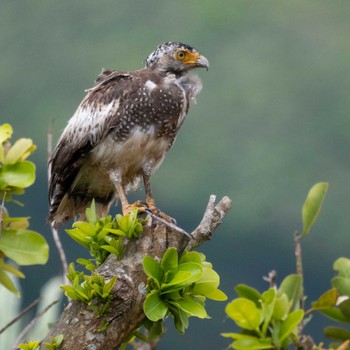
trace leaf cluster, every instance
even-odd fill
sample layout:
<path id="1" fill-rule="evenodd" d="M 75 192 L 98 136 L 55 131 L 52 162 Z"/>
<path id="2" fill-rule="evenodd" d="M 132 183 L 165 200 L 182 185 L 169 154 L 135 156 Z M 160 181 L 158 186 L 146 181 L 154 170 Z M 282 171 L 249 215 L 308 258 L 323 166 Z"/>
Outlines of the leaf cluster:
<path id="1" fill-rule="evenodd" d="M 20 278 L 25 278 L 24 274 L 12 265 L 4 261 L 11 258 L 17 265 L 24 265 L 45 264 L 48 259 L 48 253 L 49 249 L 46 240 L 39 234 L 28 229 L 29 225 L 29 217 L 10 217 L 5 207 L 1 204 L 0 209 L 0 284 L 15 294 L 19 294 L 8 273 Z M 25 188 L 31 185 L 35 179 L 35 165 L 31 162 L 26 160 L 29 155 L 36 149 L 31 140 L 23 138 L 18 140 L 12 145 L 9 141 L 13 132 L 12 127 L 8 124 L 4 124 L 0 126 L 0 195 L 3 200 L 10 201 L 20 204 L 12 198 L 12 194 L 23 194 Z"/>
<path id="2" fill-rule="evenodd" d="M 25 189 L 34 183 L 35 179 L 35 164 L 25 159 L 36 149 L 36 148 L 31 139 L 25 138 L 18 139 L 12 146 L 9 140 L 13 133 L 12 127 L 8 124 L 4 124 L 0 126 L 0 196 L 2 199 L 5 195 L 5 200 L 8 201 L 12 199 L 12 194 L 23 194 Z"/>
<path id="3" fill-rule="evenodd" d="M 222 301 L 227 299 L 226 295 L 218 288 L 220 281 L 219 275 L 214 271 L 211 264 L 207 262 L 203 254 L 196 252 L 184 252 L 179 260 L 178 254 L 175 248 L 168 248 L 160 262 L 146 255 L 143 261 L 143 268 L 148 277 L 147 288 L 148 292 L 144 304 L 144 312 L 148 319 L 154 322 L 162 320 L 169 314 L 174 318 L 174 323 L 176 328 L 180 333 L 184 333 L 189 324 L 188 318 L 192 316 L 202 318 L 209 318 L 205 309 L 205 302 L 206 298 Z"/>
<path id="4" fill-rule="evenodd" d="M 297 337 L 297 328 L 299 324 L 303 319 L 304 311 L 299 308 L 299 301 L 302 295 L 302 276 L 293 273 L 285 278 L 278 289 L 270 288 L 262 293 L 246 285 L 241 284 L 236 286 L 235 290 L 239 297 L 230 302 L 226 307 L 226 313 L 241 329 L 241 333 L 223 333 L 222 336 L 234 339 L 231 345 L 232 349 L 281 349 L 286 348 Z"/>
<path id="5" fill-rule="evenodd" d="M 98 274 L 94 273 L 90 275 L 86 275 L 82 272 L 75 271 L 74 263 L 70 263 L 69 265 L 67 277 L 72 285 L 62 285 L 61 288 L 65 293 L 65 295 L 69 298 L 80 301 L 90 306 L 90 307 L 98 316 L 102 316 L 108 311 L 111 299 L 111 291 L 116 282 L 117 278 L 115 275 L 107 282 L 104 277 Z M 102 302 L 102 306 L 100 306 L 100 302 Z"/>
<path id="6" fill-rule="evenodd" d="M 324 335 L 341 343 L 350 339 L 350 326 L 349 328 L 350 320 L 350 259 L 342 257 L 336 260 L 333 265 L 333 269 L 338 273 L 331 281 L 333 288 L 323 294 L 317 301 L 312 304 L 313 309 L 319 311 L 327 317 L 340 323 L 346 324 L 347 328 L 336 326 L 329 326 L 324 329 Z M 340 345 L 338 343 L 333 345 Z"/>
<path id="7" fill-rule="evenodd" d="M 295 233 L 297 274 L 290 275 L 285 278 L 278 289 L 270 288 L 262 293 L 253 288 L 243 284 L 236 286 L 235 290 L 239 297 L 235 299 L 226 306 L 226 314 L 240 327 L 240 333 L 222 333 L 224 337 L 232 338 L 231 348 L 240 350 L 247 349 L 287 349 L 292 342 L 299 349 L 309 348 L 318 349 L 323 349 L 322 345 L 317 347 L 309 337 L 301 335 L 303 328 L 310 319 L 309 314 L 317 311 L 339 322 L 350 324 L 350 259 L 340 258 L 334 263 L 334 268 L 339 274 L 332 279 L 332 288 L 321 295 L 318 300 L 312 303 L 312 307 L 308 311 L 304 310 L 305 295 L 304 297 L 303 274 L 300 241 L 308 235 L 318 216 L 328 189 L 328 184 L 321 182 L 314 185 L 310 190 L 303 205 L 302 212 L 303 230 L 301 234 Z M 324 331 L 326 336 L 338 340 L 337 344 L 331 344 L 331 347 L 343 350 L 349 349 L 350 330 L 339 327 L 326 327 Z M 311 341 L 312 345 L 305 343 Z"/>
<path id="8" fill-rule="evenodd" d="M 123 216 L 118 213 L 113 220 L 111 215 L 101 218 L 97 216 L 95 208 L 95 203 L 93 200 L 90 208 L 87 208 L 86 213 L 86 221 L 77 221 L 73 223 L 72 229 L 67 229 L 66 232 L 77 242 L 89 250 L 90 254 L 94 260 L 78 259 L 79 263 L 85 266 L 86 269 L 91 271 L 95 269 L 103 263 L 110 253 L 115 254 L 118 259 L 122 257 L 124 252 L 123 239 L 124 237 L 131 239 L 137 238 L 143 231 L 142 220 L 137 217 L 137 209 L 135 209 L 128 215 Z"/>
<path id="9" fill-rule="evenodd" d="M 43 343 L 46 349 L 49 350 L 58 350 L 64 339 L 64 338 L 63 334 L 60 334 L 55 337 L 50 337 L 51 342 L 45 342 Z M 27 342 L 19 344 L 17 348 L 24 350 L 38 350 L 40 347 L 40 343 L 36 341 L 27 341 Z"/>

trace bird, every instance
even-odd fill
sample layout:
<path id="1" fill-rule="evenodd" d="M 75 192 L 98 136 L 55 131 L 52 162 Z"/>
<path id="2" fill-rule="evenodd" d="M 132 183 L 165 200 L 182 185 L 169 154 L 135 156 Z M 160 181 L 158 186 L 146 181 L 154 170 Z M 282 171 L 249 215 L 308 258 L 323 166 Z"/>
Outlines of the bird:
<path id="1" fill-rule="evenodd" d="M 86 210 L 94 199 L 98 216 L 107 216 L 112 202 L 120 200 L 123 215 L 127 215 L 136 206 L 140 211 L 146 210 L 170 222 L 171 218 L 157 208 L 151 189 L 150 178 L 160 165 L 166 154 L 173 145 L 178 132 L 186 117 L 190 105 L 202 88 L 201 79 L 192 71 L 196 68 L 210 69 L 208 59 L 192 46 L 178 42 L 166 42 L 159 45 L 144 61 L 144 68 L 133 71 L 123 71 L 104 69 L 97 78 L 93 87 L 89 89 L 75 112 L 66 125 L 48 162 L 49 174 L 49 210 L 48 221 L 55 226 L 73 218 L 84 216 Z M 128 191 L 138 189 L 143 180 L 145 195 L 145 202 L 140 201 L 130 204 L 127 198 Z"/>

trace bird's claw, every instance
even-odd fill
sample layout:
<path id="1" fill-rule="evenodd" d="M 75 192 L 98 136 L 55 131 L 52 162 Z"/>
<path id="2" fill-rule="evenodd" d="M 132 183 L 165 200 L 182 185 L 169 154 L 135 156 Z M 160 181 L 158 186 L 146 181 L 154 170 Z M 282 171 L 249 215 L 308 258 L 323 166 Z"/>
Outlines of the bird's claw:
<path id="1" fill-rule="evenodd" d="M 145 213 L 148 208 L 147 205 L 140 200 L 137 200 L 137 201 L 131 204 L 129 204 L 123 207 L 122 211 L 124 216 L 129 214 L 133 211 L 132 210 L 136 208 L 138 210 L 138 214 L 143 213 Z"/>
<path id="2" fill-rule="evenodd" d="M 153 215 L 162 219 L 169 223 L 176 224 L 176 220 L 173 218 L 162 212 L 157 208 L 153 206 L 149 206 L 145 203 L 140 200 L 137 200 L 137 201 L 131 204 L 129 204 L 123 208 L 123 215 L 128 215 L 135 208 L 137 208 L 138 212 L 138 214 L 142 214 L 146 213 L 147 214 L 152 213 Z"/>

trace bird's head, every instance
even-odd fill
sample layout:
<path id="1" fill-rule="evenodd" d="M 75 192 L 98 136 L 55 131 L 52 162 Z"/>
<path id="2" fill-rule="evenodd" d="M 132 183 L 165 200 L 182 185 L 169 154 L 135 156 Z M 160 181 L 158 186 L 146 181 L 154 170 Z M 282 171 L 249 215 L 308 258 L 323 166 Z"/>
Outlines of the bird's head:
<path id="1" fill-rule="evenodd" d="M 174 42 L 167 42 L 160 45 L 145 59 L 145 63 L 146 67 L 154 68 L 173 73 L 178 74 L 182 74 L 194 68 L 200 67 L 208 70 L 209 66 L 209 61 L 194 48 L 182 43 Z"/>

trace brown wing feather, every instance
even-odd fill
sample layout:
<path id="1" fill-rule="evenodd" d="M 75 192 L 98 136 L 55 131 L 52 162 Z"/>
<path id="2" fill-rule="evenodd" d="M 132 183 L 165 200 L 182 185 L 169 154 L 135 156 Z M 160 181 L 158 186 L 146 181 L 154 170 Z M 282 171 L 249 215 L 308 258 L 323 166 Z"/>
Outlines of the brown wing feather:
<path id="1" fill-rule="evenodd" d="M 103 140 L 112 128 L 118 125 L 118 118 L 117 111 L 119 106 L 118 101 L 129 87 L 133 77 L 132 74 L 116 71 L 108 71 L 108 74 L 104 73 L 98 77 L 98 84 L 87 92 L 88 93 L 81 103 L 65 129 L 61 137 L 49 162 L 50 173 L 51 175 L 49 183 L 49 196 L 50 212 L 48 220 L 52 221 L 54 218 L 59 205 L 73 182 L 84 162 L 85 156 L 99 143 Z"/>

